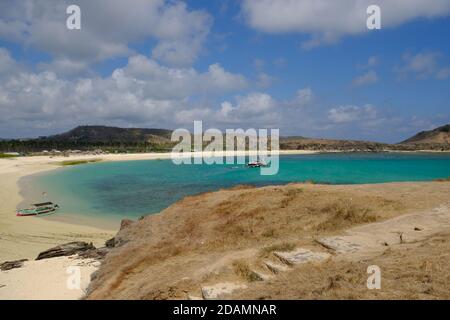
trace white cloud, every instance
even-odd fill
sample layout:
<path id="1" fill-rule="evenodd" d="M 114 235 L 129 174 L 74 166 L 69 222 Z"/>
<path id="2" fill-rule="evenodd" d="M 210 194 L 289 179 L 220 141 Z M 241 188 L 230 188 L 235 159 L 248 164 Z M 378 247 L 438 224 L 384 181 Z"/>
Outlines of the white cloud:
<path id="1" fill-rule="evenodd" d="M 80 7 L 82 20 L 81 30 L 69 30 L 65 27 L 66 7 L 74 1 L 64 0 L 37 1 L 29 0 L 17 1 L 4 1 L 0 2 L 0 37 L 42 50 L 51 54 L 58 59 L 66 59 L 79 62 L 95 62 L 114 57 L 127 55 L 132 52 L 128 45 L 150 38 L 154 38 L 157 42 L 153 52 L 153 57 L 165 63 L 179 66 L 191 64 L 197 57 L 201 51 L 203 43 L 209 31 L 213 18 L 203 10 L 189 10 L 184 2 L 179 1 L 159 0 L 135 0 L 131 2 L 120 0 L 80 0 L 76 2 Z"/>
<path id="2" fill-rule="evenodd" d="M 241 90 L 247 86 L 247 82 L 244 76 L 228 72 L 222 68 L 219 64 L 210 65 L 207 72 L 199 73 L 194 68 L 171 68 L 160 65 L 155 61 L 147 58 L 141 55 L 130 57 L 128 65 L 125 68 L 114 70 L 112 77 L 123 87 L 134 91 L 137 86 L 145 94 L 159 99 L 174 98 L 178 99 L 197 94 L 205 94 L 222 93 Z"/>
<path id="3" fill-rule="evenodd" d="M 378 76 L 376 72 L 372 70 L 364 74 L 357 77 L 352 81 L 352 85 L 355 86 L 362 86 L 376 83 L 378 80 Z"/>
<path id="4" fill-rule="evenodd" d="M 6 75 L 18 69 L 19 65 L 13 60 L 10 54 L 6 49 L 2 48 L 0 48 L 0 78 L 2 75 Z"/>
<path id="5" fill-rule="evenodd" d="M 275 78 L 264 72 L 259 72 L 261 73 L 258 73 L 256 81 L 256 86 L 260 88 L 267 88 L 271 86 L 276 80 Z"/>
<path id="6" fill-rule="evenodd" d="M 88 64 L 84 62 L 71 60 L 63 58 L 59 59 L 56 59 L 51 62 L 47 63 L 41 63 L 37 65 L 38 70 L 45 71 L 50 71 L 55 73 L 61 76 L 79 76 L 77 77 L 83 76 L 92 75 L 92 71 L 90 69 Z"/>
<path id="7" fill-rule="evenodd" d="M 436 77 L 437 79 L 444 80 L 450 77 L 450 67 L 447 67 L 443 68 L 437 72 Z"/>
<path id="8" fill-rule="evenodd" d="M 298 32 L 312 35 L 311 39 L 302 45 L 308 49 L 321 44 L 329 44 L 335 42 L 342 36 L 360 34 L 368 31 L 366 24 L 367 17 L 366 10 L 368 6 L 374 4 L 372 0 L 343 0 L 339 1 L 307 0 L 243 0 L 242 5 L 242 12 L 248 24 L 256 30 L 269 33 L 281 33 Z M 383 28 L 393 27 L 420 17 L 429 18 L 444 16 L 450 14 L 450 0 L 436 0 L 432 1 L 422 0 L 399 1 L 385 0 L 380 0 L 376 3 L 381 7 Z"/>
<path id="9" fill-rule="evenodd" d="M 376 56 L 370 56 L 367 61 L 367 62 L 363 64 L 359 64 L 355 67 L 357 67 L 357 69 L 363 69 L 361 70 L 373 68 L 377 66 L 379 63 L 379 58 Z"/>
<path id="10" fill-rule="evenodd" d="M 337 124 L 342 124 L 360 121 L 375 120 L 377 117 L 377 111 L 374 107 L 370 105 L 366 105 L 361 107 L 350 105 L 345 106 L 338 106 L 340 107 L 330 109 L 328 113 L 328 118 L 332 123 Z"/>
<path id="11" fill-rule="evenodd" d="M 215 121 L 221 123 L 247 123 L 251 122 L 255 124 L 259 124 L 263 126 L 271 125 L 275 122 L 279 121 L 279 114 L 277 111 L 278 103 L 269 95 L 265 93 L 255 92 L 242 97 L 237 97 L 235 105 L 227 101 L 223 102 L 219 111 L 215 115 Z"/>
<path id="12" fill-rule="evenodd" d="M 309 40 L 305 41 L 300 46 L 304 49 L 309 50 L 322 45 L 330 45 L 338 42 L 340 38 L 338 34 L 334 32 L 325 32 L 321 33 L 313 34 Z"/>
<path id="13" fill-rule="evenodd" d="M 367 67 L 372 67 L 376 66 L 379 62 L 379 61 L 378 57 L 374 56 L 370 56 L 367 63 Z"/>
<path id="14" fill-rule="evenodd" d="M 31 128 L 54 125 L 65 127 L 94 122 L 115 123 L 119 125 L 172 126 L 174 115 L 194 112 L 190 99 L 194 97 L 238 91 L 246 86 L 246 80 L 242 75 L 230 73 L 217 64 L 210 65 L 206 72 L 201 73 L 192 68 L 169 68 L 143 56 L 132 56 L 125 67 L 116 69 L 109 77 L 102 78 L 97 77 L 73 79 L 60 77 L 53 71 L 36 72 L 25 70 L 10 72 L 4 77 L 0 77 L 0 108 L 2 116 L 2 129 L 13 128 L 17 131 L 22 125 Z M 0 68 L 4 59 L 14 65 L 7 51 L 0 49 Z"/>
<path id="15" fill-rule="evenodd" d="M 312 87 L 306 87 L 298 90 L 295 97 L 292 101 L 287 102 L 287 105 L 293 107 L 298 108 L 302 108 L 309 105 L 313 102 L 314 98 L 314 94 L 312 89 L 310 88 Z"/>
<path id="16" fill-rule="evenodd" d="M 177 124 L 181 124 L 192 125 L 194 121 L 200 120 L 205 121 L 207 121 L 214 118 L 214 112 L 212 109 L 208 108 L 191 108 L 193 109 L 181 110 L 175 114 L 175 121 Z"/>
<path id="17" fill-rule="evenodd" d="M 448 78 L 450 75 L 450 67 L 444 67 L 440 65 L 439 60 L 441 58 L 442 54 L 438 52 L 429 52 L 425 53 L 420 53 L 413 55 L 409 53 L 403 55 L 403 66 L 398 66 L 394 69 L 398 74 L 400 78 L 406 78 L 410 76 L 414 77 L 417 79 L 424 79 L 432 77 L 442 80 Z"/>

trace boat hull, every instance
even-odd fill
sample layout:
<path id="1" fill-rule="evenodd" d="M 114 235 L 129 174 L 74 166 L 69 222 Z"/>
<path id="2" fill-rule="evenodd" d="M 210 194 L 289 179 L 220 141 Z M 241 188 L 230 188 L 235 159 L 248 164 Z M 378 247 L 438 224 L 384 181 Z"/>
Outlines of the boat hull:
<path id="1" fill-rule="evenodd" d="M 55 212 L 57 210 L 55 209 L 47 209 L 49 210 L 45 210 L 38 212 L 24 212 L 18 211 L 16 212 L 16 216 L 21 217 L 33 216 L 37 216 L 46 214 Z"/>

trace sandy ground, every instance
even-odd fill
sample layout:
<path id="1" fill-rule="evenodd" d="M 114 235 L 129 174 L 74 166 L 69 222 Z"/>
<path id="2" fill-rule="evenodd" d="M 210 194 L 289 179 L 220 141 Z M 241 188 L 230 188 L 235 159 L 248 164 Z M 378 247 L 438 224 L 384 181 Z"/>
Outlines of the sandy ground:
<path id="1" fill-rule="evenodd" d="M 150 153 L 148 154 L 118 154 L 96 155 L 76 155 L 68 157 L 59 157 L 43 156 L 0 159 L 0 180 L 2 184 L 0 191 L 0 262 L 25 258 L 34 259 L 38 253 L 56 245 L 73 241 L 87 241 L 92 242 L 97 246 L 103 245 L 104 241 L 112 237 L 118 231 L 108 225 L 103 228 L 94 227 L 99 223 L 93 223 L 89 226 L 89 221 L 75 221 L 71 219 L 62 219 L 56 215 L 44 218 L 26 217 L 16 217 L 15 212 L 16 208 L 23 200 L 19 193 L 18 181 L 22 177 L 49 170 L 61 168 L 60 162 L 70 160 L 79 160 L 100 159 L 104 161 L 122 161 L 167 159 L 171 158 L 171 153 Z M 309 154 L 315 152 L 294 150 L 292 151 L 280 151 L 280 154 Z M 199 156 L 201 153 L 186 153 L 185 156 Z M 231 153 L 216 153 L 215 156 L 228 155 Z"/>
<path id="2" fill-rule="evenodd" d="M 0 300 L 69 300 L 80 299 L 85 295 L 86 289 L 90 282 L 91 274 L 98 269 L 100 262 L 93 259 L 80 259 L 75 256 L 69 257 L 60 257 L 36 261 L 28 261 L 24 263 L 23 267 L 6 271 L 0 271 Z"/>

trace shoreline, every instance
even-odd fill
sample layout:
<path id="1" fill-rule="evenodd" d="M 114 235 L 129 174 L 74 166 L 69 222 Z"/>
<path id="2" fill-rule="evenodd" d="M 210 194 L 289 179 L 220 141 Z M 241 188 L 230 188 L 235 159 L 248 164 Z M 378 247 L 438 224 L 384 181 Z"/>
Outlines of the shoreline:
<path id="1" fill-rule="evenodd" d="M 103 162 L 170 159 L 172 153 L 143 153 L 141 154 L 115 154 L 93 155 L 72 155 L 68 157 L 60 156 L 37 156 L 0 159 L 0 178 L 4 187 L 0 190 L 0 262 L 25 258 L 34 259 L 40 252 L 53 246 L 72 241 L 83 241 L 92 242 L 97 246 L 102 246 L 105 241 L 113 237 L 119 228 L 101 228 L 83 223 L 76 223 L 73 219 L 57 218 L 16 217 L 15 210 L 24 200 L 20 189 L 19 182 L 22 178 L 62 168 L 61 162 L 68 160 L 88 160 L 99 159 Z M 299 150 L 280 151 L 280 155 L 287 154 L 313 154 L 318 152 Z M 185 157 L 211 156 L 210 153 L 191 152 L 182 155 Z M 233 153 L 219 152 L 214 156 L 227 156 Z M 246 155 L 250 152 L 237 152 L 236 155 Z"/>
<path id="2" fill-rule="evenodd" d="M 113 162 L 147 160 L 170 159 L 172 153 L 143 153 L 141 154 L 115 154 L 93 155 L 72 155 L 68 157 L 60 156 L 37 156 L 0 159 L 0 178 L 5 186 L 0 192 L 0 261 L 28 258 L 35 258 L 39 252 L 47 249 L 52 246 L 76 240 L 92 242 L 96 245 L 103 245 L 104 241 L 113 237 L 119 228 L 114 223 L 106 226 L 102 218 L 97 223 L 92 223 L 94 218 L 84 217 L 61 217 L 53 216 L 37 218 L 30 217 L 20 218 L 15 216 L 15 209 L 25 201 L 24 196 L 21 191 L 20 181 L 26 181 L 27 177 L 64 167 L 60 164 L 67 160 L 86 160 L 101 159 L 101 162 Z M 280 150 L 279 155 L 302 155 L 326 153 L 344 153 L 340 151 Z M 215 156 L 228 156 L 234 154 L 229 152 L 206 153 L 196 152 L 182 154 L 183 157 Z M 405 151 L 400 153 L 432 153 L 428 151 Z M 249 155 L 253 152 L 236 152 L 236 155 Z M 445 152 L 432 152 L 436 153 L 447 153 Z"/>
<path id="3" fill-rule="evenodd" d="M 120 223 L 123 218 L 111 216 L 103 217 L 88 216 L 82 213 L 70 212 L 70 215 L 57 214 L 40 217 L 39 219 L 64 223 L 74 225 L 94 227 L 106 231 L 119 230 Z M 101 156 L 95 155 L 74 156 L 70 157 L 68 161 L 84 160 L 89 161 L 95 159 L 92 163 L 83 163 L 72 166 L 87 165 L 104 162 L 121 162 L 136 161 L 159 160 L 167 160 L 171 158 L 171 153 L 139 153 L 137 154 L 109 154 Z M 22 200 L 18 206 L 25 207 L 32 203 L 36 203 L 45 201 L 39 192 L 35 191 L 34 186 L 27 185 L 29 181 L 33 181 L 35 177 L 46 173 L 43 171 L 21 177 L 18 182 L 20 193 Z M 284 156 L 293 155 L 335 154 L 343 154 L 347 152 L 336 150 L 320 151 L 298 150 L 279 150 L 280 157 Z M 184 153 L 180 157 L 209 157 L 213 156 L 220 157 L 230 156 L 231 152 L 217 152 L 213 154 L 209 152 L 200 153 L 198 152 Z M 248 156 L 256 153 L 251 151 L 237 151 L 236 156 L 244 155 Z M 434 154 L 437 152 L 418 151 L 413 153 L 421 154 L 426 153 Z M 70 167 L 73 165 L 61 166 L 61 161 L 59 161 L 59 166 L 54 169 Z M 64 158 L 67 162 L 67 157 L 56 156 L 50 157 L 52 159 L 57 159 Z M 383 152 L 372 152 L 375 153 L 398 153 L 394 151 Z M 409 151 L 399 152 L 399 154 L 412 153 Z M 284 182 L 280 185 L 295 182 L 301 181 Z M 349 152 L 352 153 L 366 153 L 364 152 Z"/>
<path id="4" fill-rule="evenodd" d="M 56 245 L 74 241 L 93 242 L 96 247 L 103 247 L 106 240 L 116 236 L 117 227 L 106 230 L 82 224 L 76 216 L 54 216 L 24 219 L 16 217 L 13 211 L 5 212 L 7 202 L 10 208 L 15 208 L 24 195 L 20 189 L 20 183 L 24 183 L 34 175 L 62 168 L 61 161 L 68 157 L 34 157 L 34 159 L 22 158 L 0 161 L 0 177 L 7 187 L 0 190 L 0 262 L 27 258 L 34 260 L 38 253 Z M 303 191 L 295 194 L 302 205 L 306 201 L 312 201 L 317 204 L 313 196 L 321 192 L 324 197 L 336 197 L 343 200 L 351 194 L 353 205 L 366 205 L 378 203 L 377 215 L 381 214 L 385 219 L 408 213 L 400 204 L 407 204 L 417 210 L 431 210 L 447 198 L 449 185 L 430 182 L 379 183 L 375 186 L 365 184 L 351 185 L 322 185 L 294 184 L 283 186 L 268 186 L 249 190 L 261 199 L 255 202 L 262 204 L 271 197 L 285 201 L 286 190 L 298 187 Z M 38 261 L 27 261 L 22 268 L 1 272 L 0 298 L 5 299 L 84 299 L 86 290 L 91 283 L 91 275 L 104 263 L 99 260 L 91 260 L 79 259 L 75 256 L 70 256 Z M 185 199 L 140 223 L 147 221 L 158 230 L 173 237 L 177 237 L 178 232 L 171 232 L 164 228 L 158 228 L 158 221 L 169 226 L 175 226 L 186 218 L 184 213 L 188 212 L 188 216 L 195 214 L 203 220 L 211 211 L 210 203 L 202 204 L 206 211 L 200 212 L 198 199 L 210 199 L 215 202 L 225 196 L 231 199 L 244 199 L 233 197 L 233 194 L 241 194 L 239 190 L 222 190 L 215 192 L 202 194 Z M 81 267 L 83 281 L 81 290 L 69 292 L 65 286 L 67 278 L 67 269 L 71 266 Z M 102 157 L 104 162 L 164 159 L 170 158 L 170 154 L 147 154 L 143 155 L 123 155 L 108 157 Z M 421 194 L 425 196 L 414 198 L 417 202 L 402 198 L 409 193 Z M 280 232 L 289 230 L 275 226 L 280 220 L 266 223 Z M 101 158 L 97 156 L 69 157 L 72 160 Z M 201 252 L 201 259 L 215 262 L 214 253 L 208 258 Z M 277 210 L 281 212 L 293 212 L 281 205 Z M 283 152 L 282 154 L 312 154 L 308 152 Z M 156 264 L 155 274 L 164 274 Z M 46 288 L 45 292 L 35 291 L 35 288 Z M 147 243 L 148 239 L 138 237 L 139 241 Z M 169 270 L 171 266 L 162 266 L 162 270 Z M 303 228 L 294 227 L 296 233 Z M 269 241 L 266 245 L 271 241 L 270 237 L 264 239 Z M 285 239 L 294 239 L 287 235 Z M 416 220 L 411 221 L 416 227 Z M 251 206 L 244 210 L 252 210 Z M 168 279 L 175 278 L 171 274 Z"/>
<path id="5" fill-rule="evenodd" d="M 71 212 L 70 215 L 65 215 L 60 212 L 46 216 L 46 215 L 40 217 L 33 217 L 36 219 L 58 222 L 72 225 L 93 227 L 108 232 L 114 231 L 119 229 L 121 220 L 120 218 L 114 219 L 88 216 L 81 214 Z M 34 186 L 31 185 L 38 176 L 46 172 L 39 172 L 37 173 L 21 177 L 20 177 L 17 183 L 18 185 L 21 202 L 16 206 L 20 208 L 26 207 L 33 203 L 45 202 L 40 194 L 34 190 Z"/>

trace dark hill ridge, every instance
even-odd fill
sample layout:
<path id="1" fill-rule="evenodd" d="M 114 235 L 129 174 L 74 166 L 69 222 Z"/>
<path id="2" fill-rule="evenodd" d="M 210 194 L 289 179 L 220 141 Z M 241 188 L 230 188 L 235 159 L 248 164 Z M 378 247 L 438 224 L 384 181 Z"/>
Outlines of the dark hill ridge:
<path id="1" fill-rule="evenodd" d="M 11 151 L 23 153 L 48 151 L 56 149 L 61 151 L 72 150 L 81 150 L 86 151 L 100 149 L 109 152 L 130 152 L 134 153 L 170 151 L 174 143 L 170 141 L 172 131 L 164 129 L 130 128 L 125 128 L 102 126 L 80 126 L 61 134 L 33 139 L 8 140 L 0 141 L 0 152 L 9 152 Z"/>
<path id="2" fill-rule="evenodd" d="M 146 152 L 169 151 L 177 143 L 171 141 L 172 130 L 160 129 L 134 128 L 125 128 L 102 126 L 80 126 L 64 133 L 35 139 L 7 140 L 0 140 L 0 152 L 38 152 L 55 149 L 64 151 L 69 149 L 90 150 L 100 149 L 110 152 Z M 412 137 L 398 144 L 389 144 L 367 141 L 320 139 L 300 137 L 280 137 L 280 150 L 287 150 L 345 151 L 370 151 L 390 151 L 403 150 L 407 151 L 422 150 L 450 150 L 450 124 L 428 131 L 423 131 Z"/>
<path id="3" fill-rule="evenodd" d="M 81 126 L 64 133 L 43 138 L 42 139 L 50 141 L 66 141 L 88 143 L 141 143 L 166 142 L 170 142 L 171 135 L 172 131 L 164 129 L 129 128 L 127 128 L 100 126 Z"/>

